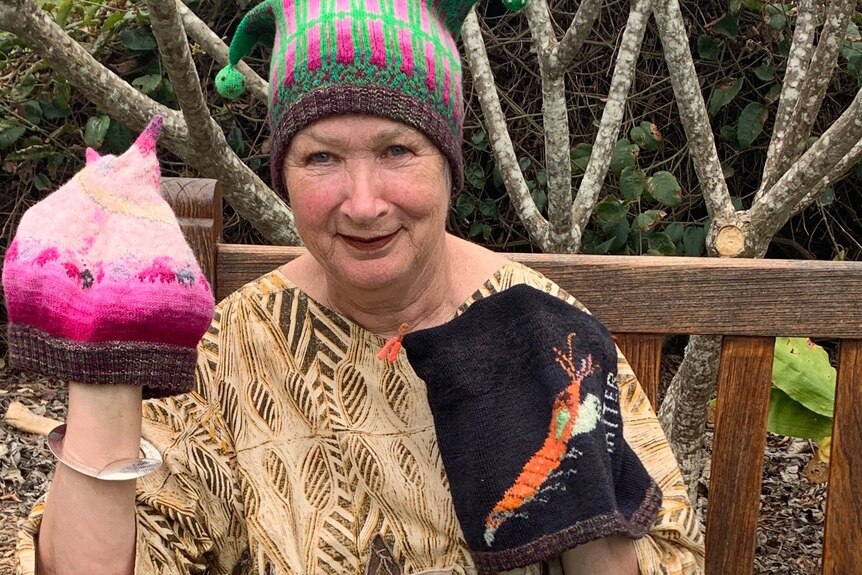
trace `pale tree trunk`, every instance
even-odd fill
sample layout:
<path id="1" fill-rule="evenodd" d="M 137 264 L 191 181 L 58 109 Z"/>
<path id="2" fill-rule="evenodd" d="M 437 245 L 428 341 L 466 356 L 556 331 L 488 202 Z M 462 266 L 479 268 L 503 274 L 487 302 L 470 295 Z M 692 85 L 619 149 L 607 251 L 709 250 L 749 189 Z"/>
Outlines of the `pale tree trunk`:
<path id="1" fill-rule="evenodd" d="M 161 105 L 139 92 L 93 58 L 88 52 L 65 33 L 34 0 L 15 0 L 0 3 L 0 29 L 11 32 L 108 115 L 136 130 L 142 130 L 153 115 L 163 115 L 165 126 L 161 142 L 203 176 L 220 179 L 226 200 L 265 237 L 275 244 L 299 245 L 300 241 L 294 225 L 292 212 L 229 147 L 221 131 L 211 118 L 204 102 L 197 76 L 189 59 L 189 51 L 175 0 L 153 0 L 148 3 L 151 12 L 153 28 L 183 111 L 178 112 Z M 261 79 L 245 68 L 251 83 L 260 92 Z M 213 38 L 196 27 L 200 40 L 213 44 Z M 187 16 L 187 20 L 194 28 L 195 20 Z"/>

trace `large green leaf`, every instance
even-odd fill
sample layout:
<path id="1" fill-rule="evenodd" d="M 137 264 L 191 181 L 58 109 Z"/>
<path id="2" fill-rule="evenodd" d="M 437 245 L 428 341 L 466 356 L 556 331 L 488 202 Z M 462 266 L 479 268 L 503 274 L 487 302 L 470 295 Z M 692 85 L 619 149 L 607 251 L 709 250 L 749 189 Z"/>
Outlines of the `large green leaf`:
<path id="1" fill-rule="evenodd" d="M 111 123 L 110 117 L 106 115 L 90 116 L 85 128 L 84 139 L 84 143 L 88 146 L 98 150 L 101 147 Z"/>
<path id="2" fill-rule="evenodd" d="M 596 206 L 594 213 L 598 222 L 603 229 L 609 230 L 615 226 L 621 219 L 626 217 L 628 211 L 628 207 L 613 196 L 607 196 L 600 202 Z"/>
<path id="3" fill-rule="evenodd" d="M 698 257 L 702 255 L 705 249 L 706 227 L 704 226 L 690 225 L 685 228 L 683 235 L 683 252 L 685 256 L 694 257 Z"/>
<path id="4" fill-rule="evenodd" d="M 646 176 L 644 171 L 629 166 L 622 170 L 620 176 L 620 191 L 624 199 L 628 201 L 635 201 L 639 199 L 644 190 L 644 186 L 646 181 Z"/>
<path id="5" fill-rule="evenodd" d="M 713 91 L 709 99 L 708 108 L 709 115 L 713 116 L 722 108 L 732 101 L 740 91 L 743 84 L 743 79 L 726 78 L 719 83 Z"/>
<path id="6" fill-rule="evenodd" d="M 740 116 L 737 129 L 737 139 L 741 149 L 745 149 L 749 147 L 761 133 L 765 123 L 768 113 L 767 109 L 763 105 L 758 102 L 750 102 L 743 110 Z"/>
<path id="7" fill-rule="evenodd" d="M 571 150 L 570 155 L 573 167 L 573 171 L 577 174 L 582 173 L 585 171 L 589 161 L 592 150 L 592 145 L 587 143 L 579 143 Z"/>
<path id="8" fill-rule="evenodd" d="M 832 418 L 817 414 L 797 402 L 777 387 L 772 387 L 768 412 L 767 430 L 773 433 L 787 436 L 819 440 L 832 435 Z"/>
<path id="9" fill-rule="evenodd" d="M 836 370 L 831 365 L 826 351 L 820 346 L 805 338 L 792 338 L 776 337 L 772 378 L 773 384 L 807 409 L 823 416 L 832 417 L 834 408 L 836 377 Z"/>
<path id="10" fill-rule="evenodd" d="M 646 185 L 648 193 L 656 200 L 666 206 L 673 207 L 679 205 L 681 198 L 681 187 L 674 175 L 670 172 L 666 171 L 660 171 L 652 175 L 647 181 Z"/>
<path id="11" fill-rule="evenodd" d="M 639 149 L 638 146 L 632 144 L 626 137 L 618 141 L 615 145 L 610 163 L 610 169 L 615 175 L 619 176 L 624 168 L 630 167 L 634 168 L 636 161 L 637 153 Z"/>
<path id="12" fill-rule="evenodd" d="M 701 59 L 708 60 L 717 60 L 721 50 L 721 46 L 710 37 L 707 35 L 700 35 L 697 40 L 698 53 Z"/>

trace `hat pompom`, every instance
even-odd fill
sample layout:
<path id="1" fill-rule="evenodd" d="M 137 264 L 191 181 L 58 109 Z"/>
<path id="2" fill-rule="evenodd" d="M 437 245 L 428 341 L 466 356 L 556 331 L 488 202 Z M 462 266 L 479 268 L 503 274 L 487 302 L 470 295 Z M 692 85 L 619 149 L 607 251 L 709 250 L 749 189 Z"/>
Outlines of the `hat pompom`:
<path id="1" fill-rule="evenodd" d="M 501 0 L 506 9 L 512 12 L 517 12 L 521 10 L 527 6 L 528 0 Z"/>
<path id="2" fill-rule="evenodd" d="M 245 80 L 241 73 L 232 65 L 228 63 L 218 74 L 216 78 L 216 88 L 219 94 L 223 97 L 230 100 L 236 99 L 245 92 Z"/>

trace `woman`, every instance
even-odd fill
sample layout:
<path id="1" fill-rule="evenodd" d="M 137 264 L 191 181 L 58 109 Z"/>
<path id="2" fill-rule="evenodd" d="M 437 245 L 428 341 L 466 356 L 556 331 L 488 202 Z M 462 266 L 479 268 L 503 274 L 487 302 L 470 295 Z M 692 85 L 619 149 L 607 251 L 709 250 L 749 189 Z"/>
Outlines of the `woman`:
<path id="1" fill-rule="evenodd" d="M 64 454 L 93 468 L 136 455 L 141 434 L 159 449 L 165 462 L 160 470 L 134 481 L 105 482 L 58 464 L 50 494 L 35 507 L 20 537 L 20 573 L 33 573 L 38 555 L 40 573 L 474 573 L 483 556 L 470 536 L 452 455 L 461 442 L 443 442 L 446 414 L 432 409 L 423 380 L 411 364 L 423 348 L 410 339 L 451 324 L 518 285 L 530 286 L 577 311 L 577 302 L 539 274 L 445 232 L 445 220 L 451 196 L 462 184 L 460 63 L 453 39 L 473 2 L 312 2 L 261 3 L 244 18 L 231 45 L 231 65 L 216 80 L 222 94 L 237 95 L 240 83 L 232 67 L 262 38 L 275 38 L 272 65 L 273 185 L 290 203 L 308 253 L 249 284 L 219 304 L 213 323 L 199 345 L 194 392 L 145 402 L 141 415 L 141 386 L 71 384 Z M 566 573 L 696 573 L 702 566 L 702 541 L 670 450 L 624 358 L 604 374 L 624 391 L 620 405 L 630 447 L 664 493 L 662 508 L 651 510 L 649 533 L 634 539 L 622 527 L 560 548 L 516 572 L 537 573 L 554 564 Z M 529 522 L 540 530 L 549 515 L 516 513 L 508 507 L 483 533 L 489 549 Z M 571 342 L 554 348 L 561 373 L 585 373 Z M 578 406 L 555 402 L 557 444 L 576 433 L 567 419 Z M 640 509 L 646 509 L 648 486 L 638 492 Z"/>

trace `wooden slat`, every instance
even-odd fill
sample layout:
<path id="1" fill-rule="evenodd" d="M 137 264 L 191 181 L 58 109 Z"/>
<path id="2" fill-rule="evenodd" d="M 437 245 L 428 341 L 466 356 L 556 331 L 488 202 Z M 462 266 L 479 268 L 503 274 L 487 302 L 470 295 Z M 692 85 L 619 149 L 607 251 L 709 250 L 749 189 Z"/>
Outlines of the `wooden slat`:
<path id="1" fill-rule="evenodd" d="M 615 338 L 623 354 L 631 366 L 654 409 L 657 409 L 657 398 L 660 379 L 660 371 L 664 336 L 651 334 L 615 334 Z"/>
<path id="2" fill-rule="evenodd" d="M 862 265 L 856 262 L 661 257 L 516 254 L 507 254 L 548 276 L 578 298 L 615 333 L 694 334 L 849 338 L 862 336 L 862 314 L 848 314 L 846 309 L 858 309 L 862 304 Z M 286 262 L 302 252 L 300 248 L 261 246 L 242 246 L 223 244 L 218 247 L 219 300 L 242 285 Z M 822 296 L 829 293 L 841 293 L 841 298 Z"/>
<path id="3" fill-rule="evenodd" d="M 718 378 L 718 398 L 710 477 L 706 539 L 706 575 L 750 575 L 753 571 L 756 535 L 760 503 L 760 492 L 774 348 L 774 339 L 763 337 L 726 337 L 723 341 Z"/>
<path id="4" fill-rule="evenodd" d="M 166 178 L 162 180 L 160 192 L 172 207 L 178 219 L 183 234 L 195 253 L 205 275 L 216 293 L 218 293 L 216 282 L 216 245 L 222 241 L 222 210 L 221 185 L 217 180 L 207 179 L 175 178 Z"/>
<path id="5" fill-rule="evenodd" d="M 840 345 L 836 395 L 828 490 L 822 574 L 841 575 L 859 572 L 862 567 L 862 499 L 859 492 L 859 486 L 862 479 L 862 340 L 843 340 Z"/>

